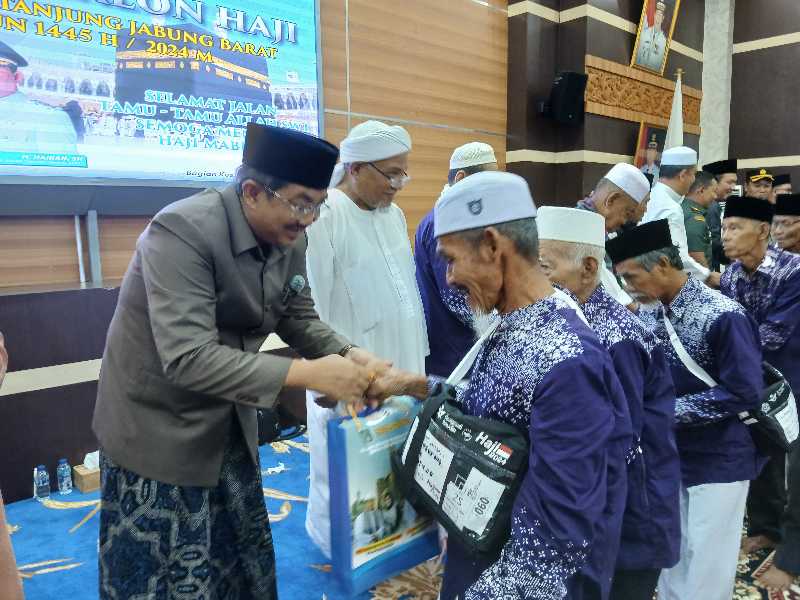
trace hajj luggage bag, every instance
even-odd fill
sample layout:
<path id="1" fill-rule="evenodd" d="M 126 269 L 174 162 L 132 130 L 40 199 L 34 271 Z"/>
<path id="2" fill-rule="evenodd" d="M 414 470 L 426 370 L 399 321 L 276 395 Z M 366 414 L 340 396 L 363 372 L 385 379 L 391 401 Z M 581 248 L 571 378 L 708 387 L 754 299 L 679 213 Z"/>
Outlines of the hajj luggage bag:
<path id="1" fill-rule="evenodd" d="M 499 421 L 465 415 L 456 403 L 456 383 L 460 382 L 473 365 L 485 340 L 490 338 L 499 323 L 498 319 L 485 332 L 446 381 L 435 386 L 415 420 L 403 448 L 392 455 L 393 467 L 407 496 L 418 509 L 429 511 L 448 533 L 473 552 L 489 553 L 499 549 L 510 535 L 510 518 L 516 496 L 527 469 L 529 443 L 527 437 L 515 426 Z"/>

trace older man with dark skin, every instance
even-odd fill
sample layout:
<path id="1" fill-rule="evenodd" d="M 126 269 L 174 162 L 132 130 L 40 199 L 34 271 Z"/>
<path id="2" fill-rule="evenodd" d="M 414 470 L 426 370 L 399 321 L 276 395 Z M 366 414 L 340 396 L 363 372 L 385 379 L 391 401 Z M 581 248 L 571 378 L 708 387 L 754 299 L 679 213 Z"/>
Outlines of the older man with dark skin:
<path id="1" fill-rule="evenodd" d="M 535 207 L 526 181 L 513 174 L 484 172 L 467 177 L 442 195 L 435 208 L 435 231 L 440 253 L 448 264 L 448 283 L 467 295 L 470 307 L 486 313 L 496 309 L 501 316 L 496 330 L 487 339 L 473 369 L 468 386 L 459 391 L 459 401 L 465 414 L 507 422 L 529 433 L 530 457 L 513 510 L 510 538 L 500 552 L 477 556 L 451 539 L 440 597 L 444 600 L 521 600 L 534 597 L 564 599 L 571 578 L 588 562 L 598 572 L 608 559 L 601 551 L 611 524 L 605 513 L 614 473 L 624 469 L 624 456 L 632 438 L 630 428 L 616 418 L 613 401 L 624 396 L 606 349 L 577 313 L 574 301 L 555 291 L 539 266 Z M 386 376 L 376 389 L 424 398 L 430 385 L 427 378 L 400 373 Z M 584 598 L 585 588 L 572 589 L 569 598 Z"/>
<path id="2" fill-rule="evenodd" d="M 772 225 L 772 235 L 778 246 L 782 249 L 795 254 L 800 254 L 800 194 L 782 194 L 777 197 Z"/>
<path id="3" fill-rule="evenodd" d="M 764 359 L 780 371 L 795 391 L 800 390 L 800 273 L 800 257 L 770 242 L 770 223 L 773 217 L 774 208 L 765 199 L 732 197 L 727 200 L 723 230 L 723 242 L 726 253 L 732 262 L 722 277 L 721 291 L 744 306 L 758 324 Z M 763 577 L 765 584 L 776 589 L 785 589 L 800 572 L 800 457 L 796 451 L 789 456 L 789 490 L 786 494 L 786 453 L 776 448 L 760 476 L 753 482 L 748 499 L 748 537 L 744 543 L 744 550 L 749 552 L 765 547 L 778 546 L 773 566 Z"/>
<path id="4" fill-rule="evenodd" d="M 21 582 L 15 561 L 14 554 L 7 527 L 2 495 L 0 493 L 0 597 L 4 600 L 24 600 Z M 2 333 L 0 333 L 0 387 L 7 371 L 8 361 L 8 354 L 6 350 Z"/>
<path id="5" fill-rule="evenodd" d="M 680 562 L 675 566 L 662 572 L 657 586 L 660 600 L 730 600 L 734 587 L 741 531 L 749 482 L 756 477 L 763 463 L 746 425 L 740 421 L 739 413 L 757 408 L 762 385 L 761 355 L 756 324 L 740 305 L 685 273 L 678 248 L 673 244 L 667 220 L 656 220 L 629 231 L 608 242 L 607 249 L 616 267 L 638 297 L 645 301 L 662 303 L 656 311 L 642 311 L 640 316 L 657 336 L 669 362 L 677 397 L 675 419 L 682 474 L 680 504 L 682 540 Z"/>
<path id="6" fill-rule="evenodd" d="M 541 207 L 537 216 L 540 244 L 540 264 L 552 282 L 565 288 L 576 297 L 590 326 L 608 350 L 624 391 L 635 440 L 627 461 L 628 490 L 619 530 L 600 551 L 610 558 L 601 589 L 613 600 L 652 600 L 660 571 L 677 563 L 680 549 L 680 517 L 679 513 L 680 467 L 674 432 L 675 393 L 667 360 L 656 338 L 632 312 L 613 299 L 601 283 L 600 275 L 605 253 L 605 233 L 602 217 L 575 209 L 556 207 Z M 618 544 L 619 553 L 613 557 Z"/>

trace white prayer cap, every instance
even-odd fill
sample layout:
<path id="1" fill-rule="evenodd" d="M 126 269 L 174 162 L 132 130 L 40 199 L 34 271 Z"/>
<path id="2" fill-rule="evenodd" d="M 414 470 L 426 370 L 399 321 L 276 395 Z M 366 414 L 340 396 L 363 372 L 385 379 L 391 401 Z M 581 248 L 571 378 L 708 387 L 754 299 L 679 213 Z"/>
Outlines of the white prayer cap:
<path id="1" fill-rule="evenodd" d="M 500 224 L 521 219 L 535 217 L 537 213 L 528 184 L 522 177 L 510 173 L 490 171 L 474 174 L 453 185 L 442 193 L 434 208 L 434 234 L 437 238 L 447 234 Z"/>
<path id="2" fill-rule="evenodd" d="M 697 164 L 698 160 L 698 156 L 696 151 L 688 147 L 683 146 L 679 147 L 674 147 L 666 150 L 662 153 L 661 162 L 661 166 L 692 166 Z"/>
<path id="3" fill-rule="evenodd" d="M 340 143 L 340 161 L 345 163 L 379 161 L 409 152 L 412 147 L 411 139 L 407 131 L 402 126 L 391 126 L 375 120 L 370 120 L 353 127 L 346 138 Z"/>
<path id="4" fill-rule="evenodd" d="M 375 120 L 369 120 L 352 128 L 347 137 L 340 143 L 340 163 L 334 170 L 330 185 L 334 187 L 340 183 L 344 176 L 344 164 L 363 162 L 379 161 L 407 153 L 411 150 L 412 146 L 411 138 L 406 130 L 400 126 L 391 126 Z"/>
<path id="5" fill-rule="evenodd" d="M 597 246 L 605 249 L 605 220 L 601 214 L 592 211 L 572 208 L 545 206 L 538 209 L 536 220 L 537 224 L 538 236 L 540 240 L 550 240 Z"/>
<path id="6" fill-rule="evenodd" d="M 638 203 L 641 203 L 650 191 L 650 183 L 641 170 L 630 164 L 624 163 L 617 163 L 604 177 L 618 187 Z"/>
<path id="7" fill-rule="evenodd" d="M 488 144 L 480 142 L 470 142 L 455 149 L 451 156 L 449 166 L 450 170 L 465 168 L 497 162 L 492 146 Z"/>

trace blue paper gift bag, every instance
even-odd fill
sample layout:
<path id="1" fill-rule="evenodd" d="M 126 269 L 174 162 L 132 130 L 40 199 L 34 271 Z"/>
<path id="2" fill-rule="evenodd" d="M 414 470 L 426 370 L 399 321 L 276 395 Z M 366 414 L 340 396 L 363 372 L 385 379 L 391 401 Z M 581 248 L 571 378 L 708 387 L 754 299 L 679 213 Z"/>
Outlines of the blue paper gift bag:
<path id="1" fill-rule="evenodd" d="M 420 516 L 402 496 L 392 471 L 390 453 L 404 443 L 420 405 L 412 397 L 398 397 L 390 400 L 379 410 L 358 420 L 342 417 L 328 421 L 328 431 L 332 564 L 334 575 L 348 594 L 359 594 L 379 583 L 437 555 L 439 551 L 436 524 L 427 517 Z"/>

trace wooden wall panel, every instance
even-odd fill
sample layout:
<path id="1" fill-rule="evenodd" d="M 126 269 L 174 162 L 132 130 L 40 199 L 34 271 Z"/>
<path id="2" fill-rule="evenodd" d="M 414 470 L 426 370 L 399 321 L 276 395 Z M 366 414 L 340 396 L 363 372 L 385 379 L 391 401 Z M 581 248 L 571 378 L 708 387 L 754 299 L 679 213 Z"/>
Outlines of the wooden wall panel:
<path id="1" fill-rule="evenodd" d="M 127 268 L 135 248 L 136 241 L 149 222 L 150 217 L 102 217 L 99 221 L 101 264 L 104 280 L 112 282 L 122 279 Z"/>
<path id="2" fill-rule="evenodd" d="M 348 111 L 346 36 L 345 0 L 320 0 L 321 45 L 322 49 L 323 73 L 323 100 L 325 108 Z"/>
<path id="3" fill-rule="evenodd" d="M 500 133 L 505 133 L 506 117 L 507 16 L 504 12 L 467 0 L 407 0 L 403 4 L 403 20 L 396 19 L 397 4 L 367 0 L 349 0 L 351 111 L 356 112 Z"/>
<path id="4" fill-rule="evenodd" d="M 397 197 L 398 204 L 404 209 L 412 238 L 418 223 L 438 197 L 446 180 L 450 155 L 455 147 L 470 141 L 485 141 L 493 146 L 502 166 L 506 153 L 508 23 L 505 0 L 493 0 L 486 5 L 472 0 L 410 0 L 403 5 L 404 20 L 401 27 L 395 17 L 396 5 L 365 0 L 348 0 L 345 11 L 345 0 L 321 0 L 324 93 L 325 101 L 324 129 L 326 139 L 338 145 L 351 127 L 371 117 L 407 127 L 413 142 L 409 170 L 413 181 Z M 347 37 L 349 31 L 349 58 Z"/>
<path id="5" fill-rule="evenodd" d="M 80 284 L 79 268 L 75 240 L 74 221 L 72 217 L 9 217 L 0 219 L 0 288 L 24 286 Z"/>

